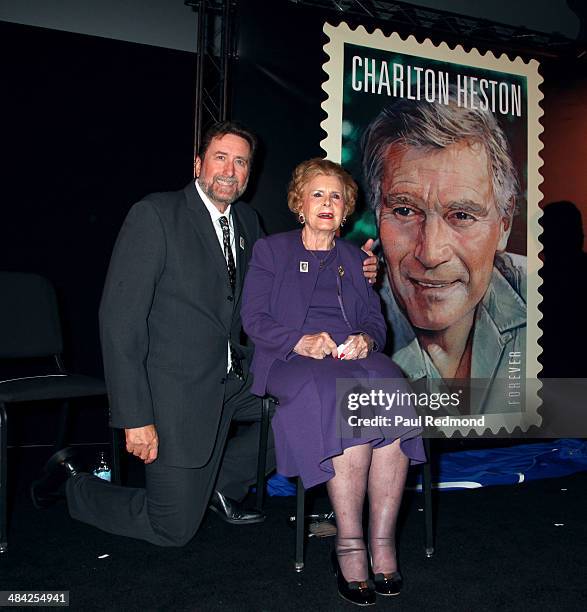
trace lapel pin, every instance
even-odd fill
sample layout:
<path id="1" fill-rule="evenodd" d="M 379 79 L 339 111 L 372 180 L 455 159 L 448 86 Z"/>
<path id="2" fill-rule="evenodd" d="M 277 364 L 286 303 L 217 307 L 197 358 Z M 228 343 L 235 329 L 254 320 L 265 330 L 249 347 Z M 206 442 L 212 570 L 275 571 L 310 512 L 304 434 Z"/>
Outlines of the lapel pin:
<path id="1" fill-rule="evenodd" d="M 243 237 L 241 235 L 239 241 L 240 247 L 243 251 L 245 248 L 245 241 Z"/>
<path id="2" fill-rule="evenodd" d="M 309 268 L 308 263 L 309 262 L 304 261 L 300 261 L 299 271 L 305 273 L 307 273 Z"/>
<path id="3" fill-rule="evenodd" d="M 344 276 L 345 272 L 343 266 L 339 266 L 338 269 L 338 273 L 341 278 Z"/>

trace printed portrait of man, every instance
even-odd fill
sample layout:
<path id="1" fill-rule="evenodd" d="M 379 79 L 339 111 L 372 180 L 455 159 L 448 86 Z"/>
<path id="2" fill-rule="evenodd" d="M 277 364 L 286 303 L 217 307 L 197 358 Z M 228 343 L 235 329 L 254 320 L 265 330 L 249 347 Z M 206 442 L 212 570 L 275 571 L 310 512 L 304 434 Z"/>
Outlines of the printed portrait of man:
<path id="1" fill-rule="evenodd" d="M 362 137 L 363 169 L 367 201 L 375 210 L 386 275 L 380 292 L 390 327 L 390 354 L 410 380 L 437 378 L 450 379 L 511 379 L 512 364 L 516 365 L 523 381 L 526 332 L 526 260 L 524 256 L 506 252 L 520 188 L 506 136 L 491 111 L 460 106 L 452 92 L 448 105 L 401 99 L 385 107 L 368 126 Z M 503 387 L 488 382 L 487 389 L 470 409 L 472 413 L 509 411 Z"/>

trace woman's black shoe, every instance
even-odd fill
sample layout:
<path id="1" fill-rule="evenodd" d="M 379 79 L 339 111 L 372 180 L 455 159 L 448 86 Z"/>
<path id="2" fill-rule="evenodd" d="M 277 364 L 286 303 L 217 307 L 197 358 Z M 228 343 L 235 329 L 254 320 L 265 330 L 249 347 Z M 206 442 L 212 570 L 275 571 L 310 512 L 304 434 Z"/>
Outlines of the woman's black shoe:
<path id="1" fill-rule="evenodd" d="M 360 581 L 356 581 L 348 582 L 345 580 L 339 565 L 336 554 L 333 550 L 332 555 L 332 565 L 334 573 L 337 578 L 338 593 L 344 599 L 356 605 L 364 606 L 373 605 L 377 602 L 372 580 Z"/>
<path id="2" fill-rule="evenodd" d="M 400 573 L 397 571 L 389 574 L 379 573 L 374 575 L 373 580 L 376 593 L 385 596 L 394 596 L 399 594 L 402 587 L 403 581 Z"/>

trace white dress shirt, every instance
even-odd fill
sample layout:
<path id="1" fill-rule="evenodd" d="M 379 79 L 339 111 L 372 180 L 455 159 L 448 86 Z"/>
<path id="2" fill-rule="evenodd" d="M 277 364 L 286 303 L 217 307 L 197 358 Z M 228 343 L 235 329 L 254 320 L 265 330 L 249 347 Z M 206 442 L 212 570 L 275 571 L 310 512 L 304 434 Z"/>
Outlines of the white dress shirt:
<path id="1" fill-rule="evenodd" d="M 224 213 L 221 213 L 211 201 L 201 188 L 196 178 L 195 183 L 197 191 L 205 205 L 209 213 L 223 254 L 224 254 L 224 245 L 223 232 L 219 220 L 223 216 L 228 218 L 230 231 L 230 244 L 236 269 L 237 264 L 235 235 L 233 219 L 231 213 L 231 205 L 228 205 Z M 227 373 L 231 370 L 231 355 L 230 342 L 228 342 Z"/>

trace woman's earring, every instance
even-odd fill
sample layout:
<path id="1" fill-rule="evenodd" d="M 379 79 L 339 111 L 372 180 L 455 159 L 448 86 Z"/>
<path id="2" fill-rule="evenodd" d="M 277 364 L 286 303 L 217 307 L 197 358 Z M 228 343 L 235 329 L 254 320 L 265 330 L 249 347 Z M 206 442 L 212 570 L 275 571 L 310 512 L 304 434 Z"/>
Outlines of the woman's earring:
<path id="1" fill-rule="evenodd" d="M 340 225 L 342 226 L 340 227 L 343 227 L 346 221 L 346 217 L 343 217 L 343 218 Z"/>
<path id="2" fill-rule="evenodd" d="M 305 224 L 305 217 L 303 213 L 301 211 L 299 214 L 298 212 L 298 218 L 301 225 Z"/>

